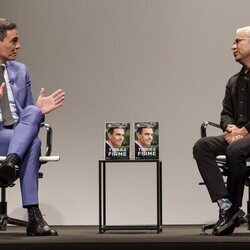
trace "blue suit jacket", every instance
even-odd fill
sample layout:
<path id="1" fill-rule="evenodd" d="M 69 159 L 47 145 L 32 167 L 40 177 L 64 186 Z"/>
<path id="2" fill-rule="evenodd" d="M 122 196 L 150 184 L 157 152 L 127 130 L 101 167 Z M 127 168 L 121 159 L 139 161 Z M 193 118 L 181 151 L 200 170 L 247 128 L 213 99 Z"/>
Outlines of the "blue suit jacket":
<path id="1" fill-rule="evenodd" d="M 14 61 L 10 61 L 6 62 L 6 67 L 8 74 L 11 88 L 12 88 L 13 93 L 17 109 L 18 115 L 20 115 L 20 114 L 25 107 L 29 105 L 34 105 L 34 101 L 32 95 L 31 87 L 31 83 L 29 75 L 27 68 L 24 64 Z"/>

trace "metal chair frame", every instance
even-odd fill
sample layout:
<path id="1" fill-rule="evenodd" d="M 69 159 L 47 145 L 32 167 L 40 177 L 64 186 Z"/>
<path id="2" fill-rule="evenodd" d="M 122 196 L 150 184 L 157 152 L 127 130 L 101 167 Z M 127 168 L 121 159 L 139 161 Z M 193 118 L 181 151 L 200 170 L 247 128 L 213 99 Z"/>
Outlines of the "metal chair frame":
<path id="1" fill-rule="evenodd" d="M 17 219 L 9 217 L 7 214 L 7 206 L 6 191 L 6 187 L 1 187 L 1 191 L 0 210 L 0 231 L 4 231 L 7 229 L 7 225 L 10 224 L 20 226 L 27 226 L 27 221 Z M 52 148 L 53 131 L 51 126 L 47 123 L 43 123 L 40 125 L 46 129 L 46 145 L 45 152 L 44 156 L 40 156 L 39 160 L 40 164 L 45 164 L 49 162 L 55 162 L 60 160 L 60 156 L 51 156 Z M 0 156 L 0 161 L 1 163 L 4 159 L 5 161 L 6 156 Z M 39 178 L 43 178 L 43 173 L 39 172 Z M 17 172 L 18 174 L 18 170 L 17 168 Z M 14 183 L 13 186 L 15 185 Z"/>

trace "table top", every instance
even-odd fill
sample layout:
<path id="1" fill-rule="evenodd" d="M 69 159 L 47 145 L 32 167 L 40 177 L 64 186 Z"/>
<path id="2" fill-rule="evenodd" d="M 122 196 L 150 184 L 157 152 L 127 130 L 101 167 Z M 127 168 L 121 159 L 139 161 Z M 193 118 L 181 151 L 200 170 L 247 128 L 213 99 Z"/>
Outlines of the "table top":
<path id="1" fill-rule="evenodd" d="M 118 159 L 116 160 L 99 160 L 99 163 L 115 163 L 120 162 L 118 163 L 124 162 L 129 163 L 127 162 L 132 162 L 136 163 L 137 162 L 161 162 L 161 160 L 159 159 Z"/>

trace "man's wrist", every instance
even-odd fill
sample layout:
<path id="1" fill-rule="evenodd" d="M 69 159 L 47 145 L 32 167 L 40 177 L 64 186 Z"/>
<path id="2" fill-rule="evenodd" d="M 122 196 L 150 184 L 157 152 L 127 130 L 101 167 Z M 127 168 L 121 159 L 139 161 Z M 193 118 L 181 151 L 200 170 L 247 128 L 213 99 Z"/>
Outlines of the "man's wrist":
<path id="1" fill-rule="evenodd" d="M 244 127 L 243 127 L 239 130 L 239 134 L 242 136 L 244 136 L 248 135 L 248 130 Z"/>

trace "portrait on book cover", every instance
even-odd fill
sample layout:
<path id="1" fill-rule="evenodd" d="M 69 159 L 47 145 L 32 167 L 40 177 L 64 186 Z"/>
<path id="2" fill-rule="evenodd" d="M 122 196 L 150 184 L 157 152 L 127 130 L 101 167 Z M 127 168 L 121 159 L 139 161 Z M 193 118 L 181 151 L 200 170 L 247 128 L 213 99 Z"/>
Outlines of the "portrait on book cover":
<path id="1" fill-rule="evenodd" d="M 135 159 L 159 159 L 159 123 L 157 122 L 135 122 L 134 124 L 135 144 Z"/>
<path id="2" fill-rule="evenodd" d="M 122 123 L 106 122 L 105 125 L 105 159 L 129 159 L 130 135 L 130 124 L 128 123 Z"/>

